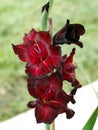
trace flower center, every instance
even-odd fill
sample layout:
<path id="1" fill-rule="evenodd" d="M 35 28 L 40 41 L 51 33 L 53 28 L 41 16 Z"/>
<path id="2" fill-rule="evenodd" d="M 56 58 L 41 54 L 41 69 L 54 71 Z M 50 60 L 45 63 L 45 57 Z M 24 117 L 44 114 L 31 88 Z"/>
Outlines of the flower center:
<path id="1" fill-rule="evenodd" d="M 39 58 L 39 62 L 42 62 L 43 60 L 42 53 L 38 43 L 36 41 L 36 48 L 33 49 L 37 52 Z"/>

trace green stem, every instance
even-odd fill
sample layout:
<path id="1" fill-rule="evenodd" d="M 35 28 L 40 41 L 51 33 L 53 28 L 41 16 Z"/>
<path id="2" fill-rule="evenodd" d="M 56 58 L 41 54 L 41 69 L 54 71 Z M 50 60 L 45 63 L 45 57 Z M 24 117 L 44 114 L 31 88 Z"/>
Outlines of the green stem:
<path id="1" fill-rule="evenodd" d="M 50 130 L 50 125 L 46 124 L 45 125 L 45 130 Z"/>

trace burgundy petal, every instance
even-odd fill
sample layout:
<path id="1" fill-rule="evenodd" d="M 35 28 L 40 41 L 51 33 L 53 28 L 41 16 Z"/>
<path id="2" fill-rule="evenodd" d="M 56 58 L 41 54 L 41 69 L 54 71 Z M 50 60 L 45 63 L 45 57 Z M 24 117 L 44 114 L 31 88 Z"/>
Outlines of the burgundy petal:
<path id="1" fill-rule="evenodd" d="M 45 45 L 51 45 L 52 43 L 52 39 L 49 33 L 49 31 L 40 31 L 38 32 L 37 32 L 39 36 L 36 38 L 36 41 L 38 41 L 44 44 Z"/>
<path id="2" fill-rule="evenodd" d="M 59 91 L 62 87 L 62 80 L 59 74 L 58 73 L 55 73 L 51 74 L 51 75 L 44 78 L 39 79 L 35 79 L 31 76 L 33 75 L 28 75 L 28 90 L 31 96 L 36 97 L 34 98 L 38 98 L 43 102 L 47 102 L 51 100 L 51 99 L 55 99 Z"/>
<path id="3" fill-rule="evenodd" d="M 48 73 L 52 72 L 54 68 L 53 63 L 53 61 L 51 57 L 47 57 L 40 65 L 43 69 L 45 73 L 46 71 L 47 75 Z"/>
<path id="4" fill-rule="evenodd" d="M 57 73 L 53 73 L 52 75 L 48 77 L 49 85 L 49 86 L 46 91 L 45 94 L 45 100 L 50 101 L 50 100 L 54 100 L 57 96 L 62 87 L 62 80 L 59 74 Z"/>
<path id="5" fill-rule="evenodd" d="M 31 77 L 37 78 L 41 78 L 45 76 L 46 76 L 47 73 L 45 72 L 41 66 L 37 65 L 27 64 L 26 66 L 26 70 L 24 71 L 28 74 L 31 74 L 33 76 Z"/>
<path id="6" fill-rule="evenodd" d="M 51 74 L 52 75 L 46 77 L 46 78 L 38 80 L 40 81 L 39 86 L 40 86 L 38 90 L 39 97 L 42 102 L 44 103 L 48 102 L 47 103 L 52 100 L 54 100 L 57 96 L 62 87 L 62 80 L 58 73 L 55 73 Z"/>
<path id="7" fill-rule="evenodd" d="M 53 62 L 54 67 L 60 67 L 61 59 L 61 47 L 57 46 L 50 46 L 51 55 Z M 55 59 L 55 60 L 54 61 L 54 59 Z"/>
<path id="8" fill-rule="evenodd" d="M 67 104 L 70 102 L 74 103 L 75 101 L 73 97 L 73 95 L 69 95 L 62 90 L 60 90 L 56 98 L 55 99 L 50 101 L 49 104 L 50 106 L 58 110 L 58 114 L 59 113 L 65 112 L 66 107 L 67 109 Z"/>
<path id="9" fill-rule="evenodd" d="M 39 42 L 43 42 L 41 43 L 45 42 L 43 43 L 50 45 L 51 43 L 51 37 L 48 31 L 40 31 L 38 32 L 33 29 L 27 34 L 25 34 L 24 39 L 23 37 L 24 42 L 30 41 Z"/>
<path id="10" fill-rule="evenodd" d="M 71 54 L 70 52 L 70 56 L 67 58 L 65 63 L 68 64 L 68 63 L 72 63 L 73 62 L 73 58 L 75 53 L 75 48 L 73 48 Z"/>
<path id="11" fill-rule="evenodd" d="M 31 40 L 35 41 L 38 35 L 36 31 L 34 30 L 36 29 L 32 29 L 27 35 L 26 33 L 23 39 L 25 43 L 27 41 L 33 41 Z"/>
<path id="12" fill-rule="evenodd" d="M 13 45 L 13 47 L 15 54 L 17 54 L 21 60 L 28 63 L 37 64 L 41 61 L 41 54 L 39 52 L 37 44 L 33 43 L 30 41 L 31 42 L 27 42 L 23 44 L 17 45 Z"/>
<path id="13" fill-rule="evenodd" d="M 33 78 L 32 75 L 28 75 L 27 85 L 29 94 L 35 98 L 39 98 L 38 92 L 39 80 Z"/>
<path id="14" fill-rule="evenodd" d="M 30 108 L 34 108 L 36 106 L 37 102 L 38 101 L 31 101 L 26 105 Z"/>
<path id="15" fill-rule="evenodd" d="M 65 59 L 63 57 L 64 61 L 63 62 L 64 64 L 62 68 L 62 71 L 63 79 L 68 81 L 68 82 L 72 83 L 72 86 L 77 88 L 81 87 L 81 86 L 78 80 L 76 79 L 75 70 L 76 67 L 75 66 L 72 62 L 73 62 L 73 57 L 75 53 L 75 49 L 74 48 L 70 54 L 70 56 Z"/>
<path id="16" fill-rule="evenodd" d="M 56 110 L 46 105 L 40 104 L 42 103 L 37 103 L 35 110 L 35 114 L 37 122 L 38 123 L 43 123 L 41 122 L 49 124 L 52 123 L 57 116 L 58 114 Z"/>
<path id="17" fill-rule="evenodd" d="M 51 58 L 52 57 L 47 57 L 46 59 L 39 64 L 37 65 L 27 64 L 26 67 L 26 72 L 27 74 L 31 74 L 34 78 L 40 78 L 44 77 L 48 75 L 48 73 L 52 72 L 54 68 L 53 67 L 53 62 Z"/>
<path id="18" fill-rule="evenodd" d="M 69 119 L 73 117 L 75 113 L 72 109 L 66 108 L 66 111 L 65 109 L 67 119 Z"/>
<path id="19" fill-rule="evenodd" d="M 15 54 L 18 54 L 19 58 L 23 61 L 26 62 L 28 58 L 25 57 L 27 57 L 25 53 L 24 54 L 25 50 L 24 45 L 25 44 L 15 45 L 12 44 L 13 49 Z"/>
<path id="20" fill-rule="evenodd" d="M 79 41 L 80 37 L 81 34 L 82 36 L 85 32 L 85 30 L 83 26 L 84 25 L 78 24 L 70 24 L 70 22 L 68 19 L 64 27 L 62 28 L 57 32 L 53 38 L 53 41 L 54 45 L 68 43 L 66 44 L 71 44 L 72 43 L 76 44 L 82 48 L 83 46 L 82 42 Z"/>

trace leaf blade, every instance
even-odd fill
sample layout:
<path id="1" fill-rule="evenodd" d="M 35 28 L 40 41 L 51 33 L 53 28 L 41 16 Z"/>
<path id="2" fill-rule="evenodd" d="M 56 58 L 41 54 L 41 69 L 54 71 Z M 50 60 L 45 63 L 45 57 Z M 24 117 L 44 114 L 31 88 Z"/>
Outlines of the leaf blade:
<path id="1" fill-rule="evenodd" d="M 93 130 L 93 128 L 95 124 L 96 120 L 98 116 L 98 106 L 97 106 L 92 114 L 82 129 L 83 130 Z"/>

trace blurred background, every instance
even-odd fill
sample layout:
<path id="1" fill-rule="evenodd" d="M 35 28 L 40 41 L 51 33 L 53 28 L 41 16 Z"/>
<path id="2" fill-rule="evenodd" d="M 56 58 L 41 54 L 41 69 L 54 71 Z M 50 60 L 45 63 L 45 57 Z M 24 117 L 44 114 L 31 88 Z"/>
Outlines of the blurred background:
<path id="1" fill-rule="evenodd" d="M 41 12 L 41 7 L 45 4 L 47 0 L 0 0 L 0 121 L 3 121 L 20 113 L 28 110 L 27 106 L 25 105 L 29 102 L 28 101 L 32 100 L 32 97 L 28 94 L 26 84 L 26 75 L 24 71 L 25 69 L 25 63 L 22 63 L 18 58 L 13 52 L 11 43 L 18 44 L 22 43 L 22 39 L 24 35 L 24 33 L 28 33 L 31 29 L 32 28 L 34 28 L 39 31 Z M 80 23 L 84 25 L 86 30 L 86 31 L 85 35 L 81 37 L 81 40 L 84 44 L 84 48 L 82 49 L 75 45 L 67 46 L 69 45 L 62 45 L 63 53 L 67 53 L 69 54 L 73 47 L 76 47 L 76 53 L 74 61 L 75 62 L 79 63 L 76 71 L 77 79 L 82 83 L 80 84 L 85 85 L 94 81 L 98 80 L 98 4 L 97 0 L 93 0 L 95 1 L 91 2 L 88 0 L 54 0 L 54 4 L 51 15 L 53 19 L 53 31 L 54 35 L 66 22 L 66 19 L 70 19 L 71 24 L 72 23 Z"/>

